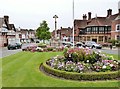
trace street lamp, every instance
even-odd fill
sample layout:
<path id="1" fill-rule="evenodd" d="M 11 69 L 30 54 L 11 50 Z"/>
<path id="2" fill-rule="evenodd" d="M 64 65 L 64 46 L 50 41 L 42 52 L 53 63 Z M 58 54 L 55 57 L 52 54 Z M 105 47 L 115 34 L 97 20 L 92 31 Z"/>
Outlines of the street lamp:
<path id="1" fill-rule="evenodd" d="M 55 39 L 57 38 L 57 21 L 56 20 L 58 17 L 59 16 L 55 15 L 52 17 L 55 18 Z"/>

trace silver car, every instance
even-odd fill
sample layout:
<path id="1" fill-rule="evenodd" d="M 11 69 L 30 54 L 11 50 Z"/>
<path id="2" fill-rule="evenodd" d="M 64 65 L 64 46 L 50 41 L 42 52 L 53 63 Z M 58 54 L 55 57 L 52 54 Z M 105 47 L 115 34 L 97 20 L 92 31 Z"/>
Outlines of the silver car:
<path id="1" fill-rule="evenodd" d="M 85 44 L 86 46 L 92 48 L 101 49 L 102 47 L 102 45 L 95 43 L 97 42 L 91 41 L 86 41 Z"/>

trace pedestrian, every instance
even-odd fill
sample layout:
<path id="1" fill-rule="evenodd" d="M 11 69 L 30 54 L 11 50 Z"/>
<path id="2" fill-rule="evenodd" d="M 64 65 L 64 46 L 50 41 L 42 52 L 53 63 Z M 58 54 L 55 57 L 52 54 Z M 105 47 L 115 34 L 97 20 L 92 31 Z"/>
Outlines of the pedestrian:
<path id="1" fill-rule="evenodd" d="M 110 44 L 110 49 L 112 49 L 112 44 Z"/>

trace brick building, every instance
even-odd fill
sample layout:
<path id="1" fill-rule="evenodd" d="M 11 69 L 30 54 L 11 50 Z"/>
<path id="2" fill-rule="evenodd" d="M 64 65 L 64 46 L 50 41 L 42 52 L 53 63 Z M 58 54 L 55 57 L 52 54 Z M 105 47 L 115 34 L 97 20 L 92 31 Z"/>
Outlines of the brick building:
<path id="1" fill-rule="evenodd" d="M 120 40 L 120 1 L 119 4 L 118 13 L 114 14 L 112 14 L 112 9 L 107 10 L 107 15 L 104 17 L 99 17 L 97 16 L 93 18 L 91 18 L 91 14 L 93 13 L 89 12 L 88 13 L 88 18 L 87 20 L 87 15 L 85 14 L 83 14 L 83 19 L 81 20 L 77 20 L 79 19 L 74 20 L 75 34 L 75 41 L 94 41 L 98 43 L 102 43 L 106 42 L 110 39 Z"/>
<path id="2" fill-rule="evenodd" d="M 61 27 L 61 28 L 57 30 L 57 38 L 62 41 L 72 41 L 72 28 L 68 27 L 69 28 L 65 28 Z M 52 33 L 52 38 L 56 37 L 55 36 L 55 29 Z"/>
<path id="3" fill-rule="evenodd" d="M 22 34 L 19 34 L 19 35 L 21 42 L 26 42 L 24 43 L 28 42 L 31 42 L 31 39 L 35 40 L 33 39 L 37 38 L 35 37 L 36 31 L 32 29 L 20 29 L 20 31 L 18 31 Z"/>
<path id="4" fill-rule="evenodd" d="M 110 39 L 120 40 L 120 2 L 119 0 L 118 7 L 118 13 L 114 14 L 112 14 L 112 9 L 108 9 L 107 12 L 106 16 L 105 17 L 101 17 L 96 15 L 96 17 L 92 18 L 91 18 L 92 13 L 90 12 L 88 12 L 88 14 L 89 15 L 83 14 L 83 19 L 75 19 L 74 22 L 74 37 L 75 42 L 82 41 L 94 41 L 98 43 L 103 43 L 108 42 L 109 38 Z M 60 37 L 61 40 L 63 36 L 65 40 L 66 39 L 70 38 L 72 39 L 72 29 L 64 28 L 60 28 L 62 29 L 58 29 L 57 32 L 59 34 L 58 37 Z M 54 38 L 54 30 L 52 34 L 53 36 Z M 71 41 L 72 40 L 67 40 L 67 41 Z"/>

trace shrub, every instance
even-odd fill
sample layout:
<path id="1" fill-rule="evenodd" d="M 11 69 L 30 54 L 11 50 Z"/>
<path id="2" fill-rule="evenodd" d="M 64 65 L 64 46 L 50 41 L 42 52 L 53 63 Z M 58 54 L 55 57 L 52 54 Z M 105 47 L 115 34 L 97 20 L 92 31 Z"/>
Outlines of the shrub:
<path id="1" fill-rule="evenodd" d="M 120 77 L 120 73 L 119 75 L 120 71 L 108 72 L 103 72 L 95 73 L 97 72 L 87 73 L 79 73 L 69 72 L 58 70 L 51 68 L 47 65 L 45 64 L 47 63 L 43 63 L 42 68 L 43 66 L 44 71 L 50 74 L 54 75 L 58 77 L 61 77 L 66 79 L 79 80 L 91 80 L 89 81 L 98 80 L 104 80 L 111 79 L 115 79 Z"/>
<path id="2" fill-rule="evenodd" d="M 115 42 L 116 47 L 120 47 L 120 42 L 116 43 Z"/>
<path id="3" fill-rule="evenodd" d="M 109 43 L 102 43 L 102 47 L 109 47 Z"/>
<path id="4" fill-rule="evenodd" d="M 47 48 L 48 51 L 53 51 L 53 48 Z"/>
<path id="5" fill-rule="evenodd" d="M 47 45 L 43 43 L 41 43 L 37 45 L 39 46 L 37 47 L 46 48 L 47 46 Z"/>
<path id="6" fill-rule="evenodd" d="M 107 42 L 112 43 L 113 46 L 116 46 L 114 45 L 120 41 L 113 39 L 112 39 Z"/>

